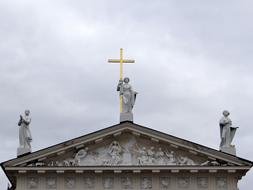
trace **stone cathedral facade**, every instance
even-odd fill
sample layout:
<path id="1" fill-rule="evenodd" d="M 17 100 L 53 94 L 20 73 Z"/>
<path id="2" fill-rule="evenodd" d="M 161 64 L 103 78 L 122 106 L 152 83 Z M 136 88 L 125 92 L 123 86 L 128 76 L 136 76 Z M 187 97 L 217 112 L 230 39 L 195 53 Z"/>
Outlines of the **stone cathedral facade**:
<path id="1" fill-rule="evenodd" d="M 138 190 L 142 189 L 149 190 L 238 190 L 238 182 L 247 172 L 252 167 L 253 163 L 250 161 L 179 138 L 139 125 L 127 121 L 74 139 L 4 162 L 1 165 L 12 185 L 11 189 L 22 190 L 66 190 L 70 189 L 79 190 Z"/>

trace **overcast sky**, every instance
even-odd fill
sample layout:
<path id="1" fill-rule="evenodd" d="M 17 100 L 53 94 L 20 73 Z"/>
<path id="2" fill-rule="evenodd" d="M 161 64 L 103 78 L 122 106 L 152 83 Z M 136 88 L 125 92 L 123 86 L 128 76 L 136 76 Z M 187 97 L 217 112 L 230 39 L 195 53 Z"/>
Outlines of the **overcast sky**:
<path id="1" fill-rule="evenodd" d="M 119 123 L 119 102 L 116 87 L 119 77 L 119 65 L 106 63 L 108 58 L 119 58 L 119 48 L 124 48 L 125 57 L 135 59 L 137 63 L 124 66 L 124 76 L 129 76 L 133 87 L 138 93 L 134 113 L 134 122 L 157 130 L 217 149 L 220 143 L 218 122 L 224 109 L 229 109 L 234 126 L 240 127 L 233 142 L 236 146 L 238 156 L 253 161 L 253 132 L 252 128 L 253 100 L 253 64 L 253 27 L 252 23 L 253 13 L 253 1 L 217 0 L 208 1 L 198 0 L 138 0 L 121 1 L 117 0 L 19 0 L 0 0 L 0 116 L 1 126 L 0 162 L 15 158 L 18 145 L 18 117 L 26 109 L 30 109 L 32 118 L 31 129 L 33 137 L 32 148 L 37 150 Z M 240 189 L 251 189 L 253 185 L 253 171 L 249 171 L 239 184 Z M 0 186 L 5 188 L 8 181 L 1 170 L 0 177 Z"/>

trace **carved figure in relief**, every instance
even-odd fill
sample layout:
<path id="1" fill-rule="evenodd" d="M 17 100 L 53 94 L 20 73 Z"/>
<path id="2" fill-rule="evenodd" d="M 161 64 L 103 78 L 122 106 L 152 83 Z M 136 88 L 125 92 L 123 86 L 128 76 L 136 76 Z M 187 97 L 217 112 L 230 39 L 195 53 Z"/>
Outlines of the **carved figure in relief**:
<path id="1" fill-rule="evenodd" d="M 230 147 L 236 131 L 238 127 L 232 127 L 232 122 L 230 118 L 228 116 L 231 114 L 226 110 L 224 111 L 223 112 L 223 117 L 221 118 L 219 123 L 220 127 L 220 137 L 221 139 L 220 148 L 225 147 Z"/>
<path id="2" fill-rule="evenodd" d="M 126 177 L 122 177 L 122 181 L 121 179 L 122 184 L 122 188 L 124 189 L 128 189 L 132 188 L 132 178 L 131 178 L 127 176 Z"/>
<path id="3" fill-rule="evenodd" d="M 207 188 L 208 186 L 208 178 L 206 177 L 198 177 L 197 180 L 197 186 L 200 188 Z"/>
<path id="4" fill-rule="evenodd" d="M 215 161 L 208 161 L 210 160 L 204 162 L 200 165 L 205 166 L 206 165 L 217 166 L 221 165 L 219 162 Z"/>
<path id="5" fill-rule="evenodd" d="M 196 165 L 194 162 L 194 161 L 187 157 L 181 156 L 180 157 L 179 155 L 178 160 L 179 165 Z"/>
<path id="6" fill-rule="evenodd" d="M 25 110 L 25 112 L 24 116 L 20 115 L 20 119 L 18 123 L 19 127 L 20 125 L 19 132 L 19 148 L 26 148 L 30 150 L 31 148 L 31 144 L 30 144 L 32 140 L 32 138 L 29 126 L 31 122 L 31 118 L 28 116 L 30 115 L 30 111 L 29 110 Z"/>
<path id="7" fill-rule="evenodd" d="M 164 180 L 162 180 L 161 183 L 161 188 L 166 189 L 167 189 L 169 185 L 168 181 Z"/>
<path id="8" fill-rule="evenodd" d="M 216 186 L 219 188 L 227 188 L 227 178 L 223 177 L 219 177 L 217 178 L 216 179 Z"/>
<path id="9" fill-rule="evenodd" d="M 74 159 L 78 166 L 80 166 L 81 160 L 85 158 L 87 156 L 88 152 L 88 147 L 83 148 L 85 149 L 80 149 L 76 154 L 74 158 Z"/>
<path id="10" fill-rule="evenodd" d="M 28 189 L 34 189 L 38 188 L 38 179 L 34 177 L 32 177 L 28 179 Z"/>
<path id="11" fill-rule="evenodd" d="M 66 166 L 76 166 L 77 164 L 76 165 L 76 160 L 74 159 L 70 159 L 72 158 L 64 160 L 63 161 L 60 165 L 59 164 L 58 162 L 58 166 L 61 166 L 61 165 Z"/>
<path id="12" fill-rule="evenodd" d="M 137 151 L 139 154 L 138 159 L 137 157 L 138 161 L 138 162 L 140 165 L 144 165 L 148 163 L 148 155 L 145 147 L 142 147 L 142 149 L 140 149 Z"/>
<path id="13" fill-rule="evenodd" d="M 160 180 L 160 188 L 163 189 L 168 189 L 169 187 L 169 178 L 167 177 L 161 177 Z"/>
<path id="14" fill-rule="evenodd" d="M 54 177 L 48 177 L 50 178 L 46 178 L 46 186 L 48 189 L 52 188 L 56 188 L 56 178 Z"/>
<path id="15" fill-rule="evenodd" d="M 121 156 L 122 158 L 122 148 L 119 143 L 118 141 L 113 141 L 110 146 L 109 148 L 109 152 L 108 152 L 112 159 L 111 160 L 111 164 L 114 165 L 118 164 L 122 159 Z"/>
<path id="16" fill-rule="evenodd" d="M 144 189 L 151 189 L 152 187 L 152 179 L 149 177 L 143 177 L 141 183 L 141 188 Z"/>
<path id="17" fill-rule="evenodd" d="M 155 154 L 154 148 L 152 145 L 147 151 L 148 161 L 147 159 L 147 164 L 151 164 L 154 163 L 155 157 L 154 158 Z"/>
<path id="18" fill-rule="evenodd" d="M 73 177 L 69 177 L 65 179 L 65 184 L 67 188 L 71 189 L 75 188 L 75 179 Z"/>
<path id="19" fill-rule="evenodd" d="M 48 164 L 48 166 L 54 166 L 54 161 L 50 161 Z"/>
<path id="20" fill-rule="evenodd" d="M 87 177 L 84 179 L 85 187 L 90 189 L 93 188 L 94 188 L 94 177 Z"/>
<path id="21" fill-rule="evenodd" d="M 43 162 L 39 162 L 35 163 L 35 166 L 45 166 L 45 163 Z"/>
<path id="22" fill-rule="evenodd" d="M 45 163 L 43 162 L 35 162 L 37 163 L 33 163 L 26 165 L 29 166 L 34 166 L 38 167 L 45 166 Z"/>
<path id="23" fill-rule="evenodd" d="M 158 165 L 162 165 L 165 164 L 165 159 L 164 161 L 165 154 L 162 150 L 162 149 L 160 146 L 157 152 L 156 151 L 155 157 L 156 159 L 155 160 Z"/>
<path id="24" fill-rule="evenodd" d="M 168 152 L 167 150 L 165 153 L 168 159 L 167 164 L 174 165 L 176 165 L 177 162 L 173 151 Z"/>
<path id="25" fill-rule="evenodd" d="M 185 188 L 189 187 L 190 179 L 187 177 L 179 177 L 178 180 L 178 186 L 181 188 Z"/>
<path id="26" fill-rule="evenodd" d="M 55 162 L 55 166 L 64 166 L 63 163 L 64 162 L 56 161 Z"/>

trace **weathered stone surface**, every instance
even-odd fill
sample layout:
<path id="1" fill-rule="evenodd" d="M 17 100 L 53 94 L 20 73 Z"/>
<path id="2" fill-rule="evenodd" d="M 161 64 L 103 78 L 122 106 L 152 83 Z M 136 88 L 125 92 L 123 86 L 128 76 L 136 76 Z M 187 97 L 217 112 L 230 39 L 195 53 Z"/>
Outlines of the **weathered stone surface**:
<path id="1" fill-rule="evenodd" d="M 27 147 L 26 148 L 24 147 L 18 147 L 17 150 L 17 156 L 20 156 L 31 152 L 31 148 Z"/>
<path id="2" fill-rule="evenodd" d="M 228 153 L 229 154 L 236 155 L 236 150 L 235 146 L 231 146 L 229 147 L 222 147 L 220 148 L 222 152 Z"/>
<path id="3" fill-rule="evenodd" d="M 161 165 L 170 166 L 168 165 L 177 166 L 200 166 L 221 165 L 221 163 L 215 161 L 208 160 L 206 156 L 191 154 L 189 151 L 178 148 L 173 147 L 168 144 L 164 143 L 155 142 L 150 139 L 145 138 L 141 137 L 137 137 L 130 133 L 122 133 L 116 137 L 112 137 L 100 143 L 89 145 L 78 150 L 74 149 L 67 154 L 58 156 L 51 157 L 50 159 L 45 159 L 44 161 L 36 162 L 28 166 L 55 166 L 59 167 L 62 166 L 66 167 L 81 166 L 136 166 Z"/>
<path id="4" fill-rule="evenodd" d="M 120 113 L 120 122 L 129 121 L 133 121 L 133 113 L 131 112 L 127 113 Z"/>
<path id="5" fill-rule="evenodd" d="M 20 176 L 18 185 L 16 190 L 39 189 L 54 189 L 58 190 L 67 189 L 73 189 L 77 190 L 90 189 L 98 190 L 109 189 L 115 190 L 122 189 L 130 189 L 134 190 L 147 189 L 159 190 L 170 189 L 187 189 L 191 190 L 195 189 L 224 190 L 237 190 L 237 185 L 236 174 L 231 174 L 223 172 L 219 172 L 215 175 L 208 173 L 199 173 L 193 174 L 188 172 L 173 174 L 169 172 L 158 173 L 156 174 L 148 172 L 136 174 L 130 172 L 124 172 L 120 174 L 115 174 L 111 172 L 107 173 L 97 174 L 96 175 L 92 172 L 88 172 L 83 174 L 70 173 L 58 175 L 56 176 L 50 173 L 46 174 L 37 174 L 35 178 L 34 175 L 30 174 Z"/>

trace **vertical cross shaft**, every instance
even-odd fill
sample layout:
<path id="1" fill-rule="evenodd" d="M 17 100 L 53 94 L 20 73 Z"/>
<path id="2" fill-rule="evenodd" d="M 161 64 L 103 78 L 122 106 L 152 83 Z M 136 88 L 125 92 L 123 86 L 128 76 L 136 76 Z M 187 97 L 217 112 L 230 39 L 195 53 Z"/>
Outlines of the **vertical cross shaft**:
<path id="1" fill-rule="evenodd" d="M 120 80 L 123 80 L 123 50 L 124 49 L 120 48 Z"/>
<path id="2" fill-rule="evenodd" d="M 123 50 L 124 49 L 120 48 L 120 80 L 123 80 Z M 120 96 L 120 113 L 122 113 L 123 109 L 123 98 L 121 94 Z"/>

